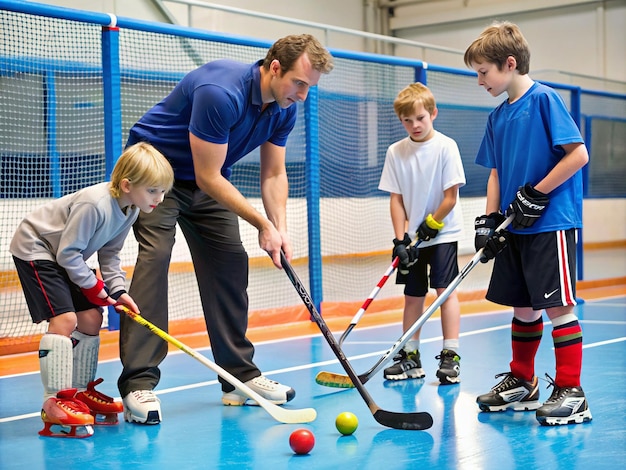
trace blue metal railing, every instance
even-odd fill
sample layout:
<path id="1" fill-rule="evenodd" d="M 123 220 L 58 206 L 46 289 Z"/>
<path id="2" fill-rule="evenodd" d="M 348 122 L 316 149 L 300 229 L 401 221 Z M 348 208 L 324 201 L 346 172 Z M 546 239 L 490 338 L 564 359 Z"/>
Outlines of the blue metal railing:
<path id="1" fill-rule="evenodd" d="M 201 30 L 120 17 L 108 14 L 83 11 L 36 3 L 0 0 L 0 9 L 27 14 L 94 24 L 102 26 L 102 68 L 87 64 L 78 65 L 85 73 L 102 74 L 104 102 L 105 156 L 105 178 L 109 177 L 117 157 L 120 153 L 124 142 L 122 127 L 121 91 L 124 78 L 132 77 L 135 71 L 121 68 L 119 37 L 120 28 L 177 36 L 182 38 L 264 48 L 270 47 L 270 42 L 249 38 L 223 35 Z M 306 168 L 309 251 L 309 270 L 311 295 L 318 309 L 323 299 L 322 278 L 322 252 L 319 226 L 320 222 L 320 182 L 319 101 L 320 91 L 314 87 L 304 105 L 305 117 L 306 147 L 305 164 Z M 22 57 L 0 57 L 0 76 L 7 72 L 9 62 L 13 73 L 23 68 L 31 73 L 38 72 L 43 75 L 46 103 L 46 136 L 48 157 L 51 164 L 50 175 L 53 197 L 62 196 L 59 152 L 57 141 L 56 90 L 56 64 L 52 61 L 42 60 L 39 64 L 40 69 L 33 71 L 33 66 Z M 430 71 L 461 76 L 475 76 L 474 72 L 429 64 L 417 60 L 335 49 L 330 49 L 335 58 L 365 63 L 413 68 L 413 79 L 427 83 Z M 617 94 L 583 90 L 579 87 L 555 83 L 546 84 L 569 93 L 569 105 L 572 116 L 580 128 L 583 116 L 581 98 L 583 94 L 618 100 L 626 102 L 626 96 Z M 149 72 L 155 77 L 170 81 L 178 80 L 183 74 L 166 71 Z M 585 133 L 588 146 L 591 141 L 591 121 L 587 121 Z M 582 257 L 581 255 L 578 276 L 582 280 Z M 136 76 L 145 79 L 145 73 L 141 72 Z M 580 241 L 579 248 L 582 255 L 582 245 Z"/>

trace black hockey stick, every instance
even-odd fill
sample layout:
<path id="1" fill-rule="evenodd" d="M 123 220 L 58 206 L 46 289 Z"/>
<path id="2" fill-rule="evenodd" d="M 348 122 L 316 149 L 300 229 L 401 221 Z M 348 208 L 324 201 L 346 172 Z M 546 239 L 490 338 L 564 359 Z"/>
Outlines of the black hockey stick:
<path id="1" fill-rule="evenodd" d="M 375 288 L 371 292 L 351 321 L 350 325 L 346 329 L 339 340 L 339 346 L 341 347 L 346 338 L 358 323 L 366 310 L 375 298 L 388 279 L 395 271 L 399 264 L 399 259 L 396 255 L 392 261 L 391 265 L 388 267 L 383 276 L 378 282 Z M 422 241 L 417 238 L 408 246 L 417 246 Z"/>
<path id="2" fill-rule="evenodd" d="M 387 411 L 380 408 L 374 401 L 358 378 L 354 370 L 343 353 L 335 338 L 315 306 L 307 291 L 294 270 L 286 258 L 284 252 L 281 251 L 281 264 L 287 275 L 325 338 L 354 385 L 364 400 L 371 412 L 375 420 L 379 423 L 390 428 L 410 430 L 422 430 L 430 428 L 433 423 L 432 416 L 426 412 L 400 413 Z"/>
<path id="3" fill-rule="evenodd" d="M 377 361 L 375 365 L 366 372 L 358 376 L 358 380 L 360 384 L 364 384 L 373 376 L 385 366 L 388 361 L 392 359 L 400 350 L 423 325 L 438 308 L 445 302 L 449 296 L 467 276 L 476 265 L 480 262 L 484 248 L 481 248 L 442 293 L 435 300 L 420 317 L 417 321 L 415 321 L 387 352 Z M 326 386 L 338 388 L 352 388 L 354 385 L 352 377 L 337 373 L 321 371 L 316 376 L 316 383 Z M 511 214 L 501 225 L 497 227 L 496 232 L 503 230 L 509 225 L 513 218 Z"/>

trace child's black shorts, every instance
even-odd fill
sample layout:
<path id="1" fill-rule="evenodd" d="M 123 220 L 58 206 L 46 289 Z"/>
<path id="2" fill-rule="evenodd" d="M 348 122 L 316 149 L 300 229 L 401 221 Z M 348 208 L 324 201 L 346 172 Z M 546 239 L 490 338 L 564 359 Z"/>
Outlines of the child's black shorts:
<path id="1" fill-rule="evenodd" d="M 422 297 L 427 294 L 429 286 L 434 289 L 439 288 L 446 288 L 454 279 L 459 274 L 457 257 L 458 247 L 458 242 L 450 242 L 434 245 L 419 249 L 419 253 L 417 262 L 409 268 L 409 272 L 406 276 L 398 275 L 396 283 L 405 283 L 404 294 L 416 297 Z M 427 272 L 430 265 L 430 273 Z"/>
<path id="2" fill-rule="evenodd" d="M 87 300 L 78 286 L 71 282 L 65 270 L 55 262 L 44 260 L 26 261 L 13 257 L 24 294 L 33 322 L 40 323 L 58 315 L 69 312 L 78 312 L 88 310 L 96 307 Z"/>
<path id="3" fill-rule="evenodd" d="M 535 310 L 576 304 L 576 229 L 525 235 L 508 233 L 508 246 L 495 258 L 492 275 L 486 298 L 495 303 L 515 307 L 531 307 Z"/>

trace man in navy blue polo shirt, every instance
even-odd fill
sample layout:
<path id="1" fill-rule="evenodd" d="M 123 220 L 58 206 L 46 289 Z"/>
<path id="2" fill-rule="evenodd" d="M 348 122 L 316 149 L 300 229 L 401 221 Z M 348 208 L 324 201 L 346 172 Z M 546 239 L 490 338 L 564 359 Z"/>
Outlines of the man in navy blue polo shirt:
<path id="1" fill-rule="evenodd" d="M 306 99 L 309 89 L 317 84 L 322 74 L 329 73 L 333 67 L 332 56 L 312 35 L 290 35 L 274 43 L 264 59 L 252 64 L 243 64 L 229 60 L 218 60 L 204 65 L 186 75 L 166 98 L 151 109 L 131 128 L 127 145 L 140 141 L 148 141 L 169 159 L 175 173 L 174 187 L 156 211 L 140 216 L 133 228 L 140 247 L 129 293 L 136 302 L 145 318 L 164 329 L 168 322 L 168 271 L 177 222 L 181 228 L 190 250 L 199 287 L 205 319 L 216 363 L 271 402 L 282 405 L 296 396 L 293 389 L 264 377 L 253 361 L 254 347 L 246 337 L 248 309 L 248 257 L 241 241 L 238 223 L 238 216 L 258 229 L 259 246 L 271 256 L 276 267 L 281 268 L 280 249 L 291 259 L 292 250 L 287 233 L 286 212 L 288 185 L 285 163 L 285 144 L 296 120 L 297 107 L 293 105 Z M 160 401 L 153 392 L 160 378 L 159 365 L 167 353 L 167 344 L 131 319 L 121 316 L 120 353 L 124 369 L 117 383 L 123 400 L 126 421 L 155 425 L 161 421 Z M 262 201 L 267 216 L 255 209 L 229 180 L 232 165 L 256 148 L 260 149 Z M 244 405 L 248 399 L 221 377 L 224 405 Z"/>

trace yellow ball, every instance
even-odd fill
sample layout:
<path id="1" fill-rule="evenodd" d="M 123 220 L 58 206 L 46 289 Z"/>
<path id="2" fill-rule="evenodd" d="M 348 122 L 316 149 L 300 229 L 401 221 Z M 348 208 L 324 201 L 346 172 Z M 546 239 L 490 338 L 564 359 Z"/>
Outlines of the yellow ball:
<path id="1" fill-rule="evenodd" d="M 349 412 L 342 412 L 336 417 L 335 424 L 337 429 L 341 434 L 345 435 L 349 435 L 353 434 L 356 430 L 358 426 L 358 419 L 353 413 Z"/>

